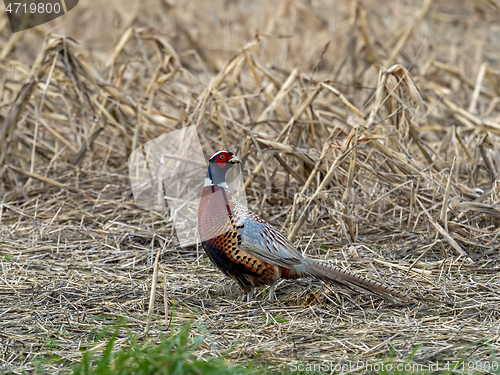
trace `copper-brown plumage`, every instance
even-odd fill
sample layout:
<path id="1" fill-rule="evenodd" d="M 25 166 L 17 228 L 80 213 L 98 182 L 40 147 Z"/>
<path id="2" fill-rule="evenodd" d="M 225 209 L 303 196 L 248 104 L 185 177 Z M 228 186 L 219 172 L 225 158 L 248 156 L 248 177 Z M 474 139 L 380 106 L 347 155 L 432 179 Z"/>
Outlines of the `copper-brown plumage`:
<path id="1" fill-rule="evenodd" d="M 223 273 L 235 280 L 250 301 L 254 287 L 271 285 L 270 299 L 274 298 L 274 284 L 280 279 L 294 279 L 307 276 L 313 276 L 328 283 L 332 283 L 378 295 L 391 295 L 407 301 L 418 302 L 417 300 L 381 283 L 325 263 L 305 257 L 275 228 L 234 199 L 225 181 L 225 172 L 240 160 L 228 151 L 218 151 L 210 160 L 206 181 L 202 194 L 198 215 L 198 227 L 204 249 L 211 260 Z"/>
<path id="2" fill-rule="evenodd" d="M 279 278 L 277 266 L 263 260 L 240 247 L 242 240 L 241 235 L 237 230 L 238 225 L 232 214 L 234 207 L 230 194 L 223 187 L 216 186 L 204 187 L 199 208 L 199 231 L 205 251 L 211 260 L 222 272 L 236 281 L 245 294 L 249 293 L 256 287 L 274 284 Z"/>

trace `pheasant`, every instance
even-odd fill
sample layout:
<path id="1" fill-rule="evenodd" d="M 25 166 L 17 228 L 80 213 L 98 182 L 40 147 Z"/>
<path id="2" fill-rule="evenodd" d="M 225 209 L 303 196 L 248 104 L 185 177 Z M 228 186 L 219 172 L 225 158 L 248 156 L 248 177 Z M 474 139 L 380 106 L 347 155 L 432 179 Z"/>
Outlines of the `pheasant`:
<path id="1" fill-rule="evenodd" d="M 230 151 L 224 150 L 215 153 L 210 159 L 198 213 L 198 228 L 204 250 L 214 264 L 227 276 L 233 279 L 243 291 L 244 295 L 242 301 L 253 299 L 253 288 L 270 285 L 269 299 L 274 301 L 275 295 L 274 291 L 276 282 L 280 279 L 295 279 L 308 276 L 312 276 L 328 283 L 339 284 L 352 290 L 359 290 L 380 296 L 389 295 L 414 303 L 419 303 L 416 299 L 408 296 L 378 282 L 328 264 L 305 257 L 275 228 L 236 200 L 229 189 L 225 175 L 228 170 L 242 161 Z"/>

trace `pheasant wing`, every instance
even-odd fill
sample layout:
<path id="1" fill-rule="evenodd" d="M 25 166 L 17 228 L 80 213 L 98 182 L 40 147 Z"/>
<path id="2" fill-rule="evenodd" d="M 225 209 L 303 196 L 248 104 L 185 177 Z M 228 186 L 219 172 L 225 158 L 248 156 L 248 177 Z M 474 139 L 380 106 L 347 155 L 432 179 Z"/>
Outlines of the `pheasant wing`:
<path id="1" fill-rule="evenodd" d="M 293 265 L 301 264 L 304 258 L 294 247 L 278 230 L 251 211 L 241 205 L 237 204 L 235 211 L 238 225 L 236 229 L 241 235 L 241 248 L 256 256 L 260 257 L 269 262 L 276 265 L 288 268 Z"/>

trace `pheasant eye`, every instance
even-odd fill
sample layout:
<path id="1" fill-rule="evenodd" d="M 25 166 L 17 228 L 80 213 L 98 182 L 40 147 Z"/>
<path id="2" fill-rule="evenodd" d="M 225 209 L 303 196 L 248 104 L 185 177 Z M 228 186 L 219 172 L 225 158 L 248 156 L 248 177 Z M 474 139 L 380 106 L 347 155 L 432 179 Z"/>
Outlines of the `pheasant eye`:
<path id="1" fill-rule="evenodd" d="M 224 160 L 225 158 L 224 154 L 223 156 L 222 154 L 219 158 L 220 160 Z"/>

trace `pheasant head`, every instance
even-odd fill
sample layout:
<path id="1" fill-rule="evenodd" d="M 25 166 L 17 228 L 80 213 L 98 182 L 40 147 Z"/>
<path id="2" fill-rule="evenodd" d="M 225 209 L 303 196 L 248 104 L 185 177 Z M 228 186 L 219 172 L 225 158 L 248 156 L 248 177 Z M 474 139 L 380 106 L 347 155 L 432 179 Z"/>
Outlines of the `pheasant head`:
<path id="1" fill-rule="evenodd" d="M 230 151 L 224 150 L 215 153 L 209 160 L 209 165 L 207 173 L 205 180 L 205 186 L 212 186 L 217 185 L 223 187 L 227 189 L 226 177 L 225 175 L 228 170 L 232 168 L 234 164 L 238 164 L 241 163 L 241 159 L 236 156 Z"/>

